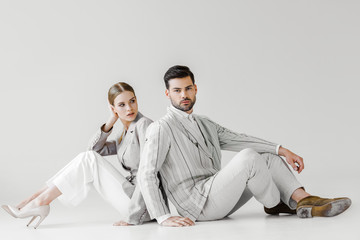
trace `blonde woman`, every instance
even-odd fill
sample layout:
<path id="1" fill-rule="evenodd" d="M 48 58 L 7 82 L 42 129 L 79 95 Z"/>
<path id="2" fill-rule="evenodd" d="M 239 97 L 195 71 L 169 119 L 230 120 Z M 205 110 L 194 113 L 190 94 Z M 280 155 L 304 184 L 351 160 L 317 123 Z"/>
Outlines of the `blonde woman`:
<path id="1" fill-rule="evenodd" d="M 46 182 L 46 187 L 37 192 L 16 206 L 5 205 L 1 206 L 12 216 L 18 218 L 32 217 L 27 227 L 39 216 L 40 218 L 34 228 L 37 228 L 50 212 L 50 203 L 57 198 L 65 204 L 71 205 L 75 206 L 85 199 L 89 190 L 92 185 L 102 197 L 120 212 L 124 209 L 124 204 L 128 204 L 129 207 L 133 206 L 137 206 L 136 210 L 130 209 L 125 221 L 120 221 L 113 224 L 120 225 L 139 224 L 149 219 L 140 191 L 136 185 L 136 175 L 140 159 L 140 152 L 145 141 L 145 135 L 147 127 L 151 124 L 152 120 L 142 115 L 138 110 L 137 98 L 132 87 L 125 82 L 120 82 L 113 85 L 108 92 L 108 97 L 110 112 L 110 116 L 107 122 L 102 125 L 90 142 L 88 151 L 81 153 L 54 176 Z M 103 157 L 108 155 L 117 155 L 118 159 L 125 170 L 129 172 L 128 176 L 124 176 Z M 123 125 L 123 132 L 113 141 L 107 141 L 108 136 L 112 133 L 113 125 L 120 119 Z M 129 196 L 129 200 L 125 197 Z M 138 206 L 142 207 L 140 210 Z"/>

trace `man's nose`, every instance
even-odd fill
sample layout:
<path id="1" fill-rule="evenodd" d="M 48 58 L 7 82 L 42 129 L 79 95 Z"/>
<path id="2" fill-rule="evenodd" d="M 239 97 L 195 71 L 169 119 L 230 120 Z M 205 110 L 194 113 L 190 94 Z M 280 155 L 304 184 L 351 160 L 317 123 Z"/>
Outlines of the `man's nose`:
<path id="1" fill-rule="evenodd" d="M 187 95 L 185 91 L 182 91 L 181 94 L 182 99 L 183 98 L 187 98 Z"/>

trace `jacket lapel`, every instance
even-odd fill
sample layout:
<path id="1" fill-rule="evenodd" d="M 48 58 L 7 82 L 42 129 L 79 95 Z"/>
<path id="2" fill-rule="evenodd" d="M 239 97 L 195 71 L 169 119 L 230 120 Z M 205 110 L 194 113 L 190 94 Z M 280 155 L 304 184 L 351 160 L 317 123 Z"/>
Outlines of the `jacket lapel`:
<path id="1" fill-rule="evenodd" d="M 118 155 L 123 162 L 123 156 L 128 146 L 130 145 L 133 138 L 128 135 L 130 135 L 134 134 L 134 132 L 136 125 L 137 121 L 143 117 L 143 116 L 139 111 L 137 115 L 137 116 L 130 124 L 128 129 L 124 135 L 123 136 L 122 141 L 118 150 Z"/>
<path id="2" fill-rule="evenodd" d="M 202 149 L 205 154 L 209 157 L 212 158 L 212 156 L 205 142 L 206 140 L 203 138 L 206 137 L 206 136 L 201 128 L 199 129 L 195 129 L 193 128 L 197 126 L 192 125 L 189 120 L 179 116 L 175 113 L 174 113 L 170 107 L 168 112 L 173 120 L 174 120 L 174 124 L 173 125 L 177 127 L 184 135 L 188 137 L 188 138 L 192 143 L 196 145 L 196 147 Z M 204 135 L 204 137 L 201 134 L 202 131 Z M 196 140 L 194 142 L 193 138 L 194 139 Z"/>

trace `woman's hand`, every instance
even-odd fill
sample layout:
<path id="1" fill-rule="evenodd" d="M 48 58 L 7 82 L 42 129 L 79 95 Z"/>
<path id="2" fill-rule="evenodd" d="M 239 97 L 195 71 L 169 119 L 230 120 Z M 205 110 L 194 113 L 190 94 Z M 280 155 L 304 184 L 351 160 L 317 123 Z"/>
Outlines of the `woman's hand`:
<path id="1" fill-rule="evenodd" d="M 118 116 L 116 112 L 114 111 L 114 107 L 110 104 L 108 104 L 108 107 L 110 112 L 110 116 L 109 121 L 110 119 L 113 120 L 115 122 L 117 121 L 119 117 Z"/>
<path id="2" fill-rule="evenodd" d="M 130 224 L 124 221 L 120 220 L 120 221 L 114 223 L 113 226 L 132 226 L 132 224 Z"/>
<path id="3" fill-rule="evenodd" d="M 119 118 L 117 113 L 115 112 L 113 108 L 114 108 L 109 102 L 108 107 L 110 112 L 110 116 L 108 120 L 104 126 L 102 130 L 102 131 L 107 132 L 109 132 L 118 119 Z"/>
<path id="4" fill-rule="evenodd" d="M 279 154 L 280 156 L 284 156 L 286 159 L 287 163 L 291 165 L 293 169 L 299 173 L 304 169 L 304 165 L 303 158 L 299 156 L 287 149 L 282 147 L 280 147 L 279 150 Z"/>

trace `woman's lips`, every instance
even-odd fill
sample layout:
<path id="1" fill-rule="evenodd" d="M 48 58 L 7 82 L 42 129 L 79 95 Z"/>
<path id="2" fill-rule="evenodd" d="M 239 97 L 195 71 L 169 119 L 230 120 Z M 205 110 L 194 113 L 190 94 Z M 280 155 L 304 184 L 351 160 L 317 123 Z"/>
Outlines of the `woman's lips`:
<path id="1" fill-rule="evenodd" d="M 133 116 L 134 114 L 135 113 L 131 113 L 126 116 Z"/>

